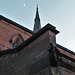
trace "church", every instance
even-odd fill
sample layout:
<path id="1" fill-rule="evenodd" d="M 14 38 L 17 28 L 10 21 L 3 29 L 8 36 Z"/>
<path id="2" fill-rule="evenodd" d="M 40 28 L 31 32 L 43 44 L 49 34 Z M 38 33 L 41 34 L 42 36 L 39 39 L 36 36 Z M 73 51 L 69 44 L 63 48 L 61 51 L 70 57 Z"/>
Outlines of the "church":
<path id="1" fill-rule="evenodd" d="M 75 75 L 75 52 L 72 51 L 67 48 L 64 47 L 59 44 L 57 44 L 56 39 L 56 35 L 60 32 L 56 29 L 57 28 L 49 23 L 47 24 L 42 28 L 41 29 L 41 24 L 39 14 L 38 8 L 37 6 L 36 13 L 36 14 L 34 22 L 34 27 L 32 32 L 30 29 L 29 29 L 5 17 L 1 15 L 0 16 L 0 75 Z"/>

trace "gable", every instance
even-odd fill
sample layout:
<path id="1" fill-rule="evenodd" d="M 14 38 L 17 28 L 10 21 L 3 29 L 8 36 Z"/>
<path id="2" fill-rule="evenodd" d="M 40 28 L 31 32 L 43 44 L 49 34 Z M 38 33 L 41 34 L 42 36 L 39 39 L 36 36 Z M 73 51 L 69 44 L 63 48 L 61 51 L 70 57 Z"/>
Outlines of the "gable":
<path id="1" fill-rule="evenodd" d="M 1 40 L 0 45 L 0 51 L 5 50 L 11 48 L 12 48 L 12 46 L 9 41 L 10 41 L 11 37 L 15 34 L 17 33 L 21 34 L 21 35 L 24 39 L 25 40 L 32 36 L 32 32 L 28 29 L 16 23 L 11 20 L 9 20 L 9 19 L 5 17 L 0 15 L 0 42 Z"/>

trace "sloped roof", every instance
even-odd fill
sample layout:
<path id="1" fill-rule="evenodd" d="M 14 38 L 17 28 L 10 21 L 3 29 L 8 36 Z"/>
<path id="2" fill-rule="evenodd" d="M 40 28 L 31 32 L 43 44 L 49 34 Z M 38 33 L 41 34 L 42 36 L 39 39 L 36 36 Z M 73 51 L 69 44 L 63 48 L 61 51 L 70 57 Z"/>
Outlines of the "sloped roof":
<path id="1" fill-rule="evenodd" d="M 72 51 L 67 48 L 62 46 L 58 44 L 56 44 L 57 46 L 58 47 L 64 50 L 65 51 L 66 51 L 74 55 L 75 55 L 75 52 Z"/>
<path id="2" fill-rule="evenodd" d="M 58 44 L 56 44 L 58 48 L 62 49 L 63 51 L 63 52 L 59 50 L 62 54 L 63 56 L 64 57 L 74 62 L 75 62 L 75 52 L 72 51 Z"/>
<path id="3" fill-rule="evenodd" d="M 32 34 L 34 34 L 32 33 L 34 32 L 29 29 L 13 21 L 1 15 L 0 14 L 0 19 L 4 20 L 5 21 L 18 27 Z"/>

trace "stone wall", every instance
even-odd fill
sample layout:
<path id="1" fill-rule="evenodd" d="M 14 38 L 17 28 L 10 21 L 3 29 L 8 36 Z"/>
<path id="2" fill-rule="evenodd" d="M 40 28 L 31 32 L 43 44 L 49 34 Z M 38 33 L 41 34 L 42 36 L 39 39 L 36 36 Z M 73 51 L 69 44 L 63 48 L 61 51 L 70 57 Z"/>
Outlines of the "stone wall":
<path id="1" fill-rule="evenodd" d="M 1 67 L 0 71 L 0 75 L 41 75 L 41 73 L 47 75 L 47 71 L 46 73 L 47 70 L 49 75 L 50 73 L 50 69 L 48 68 L 51 68 L 47 65 L 50 65 L 48 53 L 49 54 L 48 50 L 47 52 L 47 49 L 49 45 L 49 41 L 48 34 L 45 34 L 43 35 L 36 40 L 34 41 L 30 44 L 24 48 L 20 51 L 16 53 L 9 54 L 3 55 L 0 59 L 0 69 Z M 43 36 L 44 38 L 40 40 L 40 38 L 42 38 Z"/>
<path id="2" fill-rule="evenodd" d="M 25 31 L 22 29 L 14 25 L 12 25 L 12 24 L 7 22 L 3 20 L 0 20 L 0 50 L 4 50 L 12 47 L 10 43 L 9 42 L 9 41 L 13 35 L 17 33 L 21 34 L 21 35 L 25 41 L 27 39 L 31 36 L 33 35 L 29 33 L 30 32 Z"/>
<path id="3" fill-rule="evenodd" d="M 48 30 L 47 32 L 46 32 L 40 36 L 28 45 L 26 46 L 16 53 L 6 54 L 0 57 L 0 75 L 75 75 L 75 72 L 73 71 L 71 71 L 67 68 L 66 70 L 66 66 L 68 66 L 63 63 L 61 64 L 65 65 L 64 67 L 60 66 L 54 66 L 54 68 L 51 64 L 50 66 L 50 59 L 51 61 L 50 56 L 50 51 L 49 53 L 48 48 L 50 48 L 50 41 L 52 42 L 50 38 L 50 34 Z M 62 59 L 66 61 L 64 62 L 68 63 L 66 60 L 67 59 Z"/>

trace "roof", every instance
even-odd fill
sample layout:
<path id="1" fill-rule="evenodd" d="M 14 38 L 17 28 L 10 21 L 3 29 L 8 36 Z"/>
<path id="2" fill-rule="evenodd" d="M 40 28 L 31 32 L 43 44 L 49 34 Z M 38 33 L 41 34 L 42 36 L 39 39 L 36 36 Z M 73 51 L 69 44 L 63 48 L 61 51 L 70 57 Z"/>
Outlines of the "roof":
<path id="1" fill-rule="evenodd" d="M 38 32 L 41 28 L 41 25 L 39 16 L 38 7 L 37 7 L 35 20 L 33 21 L 35 22 L 34 25 L 34 30 L 33 28 L 34 33 Z"/>
<path id="2" fill-rule="evenodd" d="M 65 47 L 62 46 L 58 44 L 56 44 L 58 48 L 62 49 L 64 51 L 69 53 L 69 56 L 67 53 L 63 53 L 62 51 L 62 56 L 74 62 L 75 62 L 75 52 L 74 52 L 70 50 Z"/>
<path id="3" fill-rule="evenodd" d="M 33 34 L 33 31 L 32 31 L 25 27 L 9 19 L 1 15 L 0 14 L 0 19 L 1 19 L 5 21 L 18 27 L 32 34 Z"/>
<path id="4" fill-rule="evenodd" d="M 58 47 L 64 50 L 65 51 L 66 51 L 74 55 L 75 55 L 75 52 L 74 52 L 70 50 L 65 47 L 61 46 L 62 45 L 57 44 L 57 48 Z"/>

